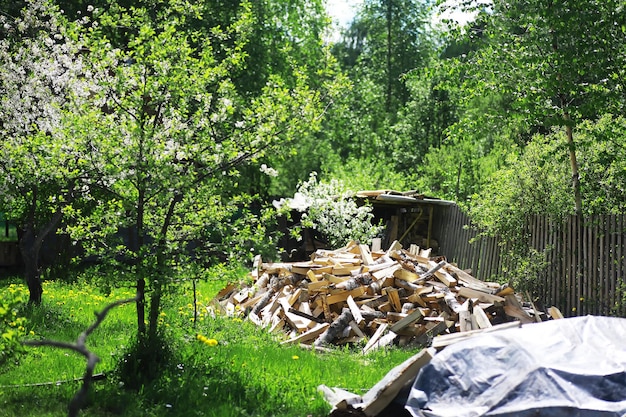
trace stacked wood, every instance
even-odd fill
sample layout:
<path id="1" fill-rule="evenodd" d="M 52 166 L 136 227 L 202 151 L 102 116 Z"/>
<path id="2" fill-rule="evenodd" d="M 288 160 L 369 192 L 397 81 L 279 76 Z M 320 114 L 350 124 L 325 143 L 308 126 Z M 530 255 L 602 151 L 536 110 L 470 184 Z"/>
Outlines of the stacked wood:
<path id="1" fill-rule="evenodd" d="M 509 322 L 529 323 L 541 320 L 541 315 L 531 303 L 526 302 L 510 288 L 497 283 L 481 281 L 440 256 L 432 257 L 430 249 L 424 250 L 413 244 L 406 250 L 396 241 L 386 250 L 381 250 L 379 241 L 374 240 L 372 247 L 354 242 L 336 250 L 318 250 L 312 254 L 310 261 L 289 263 L 262 263 L 258 257 L 250 274 L 252 284 L 243 286 L 229 285 L 220 292 L 208 308 L 211 313 L 246 316 L 249 320 L 272 331 L 282 330 L 286 334 L 284 343 L 296 343 L 318 348 L 330 345 L 363 342 L 363 353 L 390 344 L 429 346 L 437 335 L 462 333 L 473 334 L 478 330 Z"/>

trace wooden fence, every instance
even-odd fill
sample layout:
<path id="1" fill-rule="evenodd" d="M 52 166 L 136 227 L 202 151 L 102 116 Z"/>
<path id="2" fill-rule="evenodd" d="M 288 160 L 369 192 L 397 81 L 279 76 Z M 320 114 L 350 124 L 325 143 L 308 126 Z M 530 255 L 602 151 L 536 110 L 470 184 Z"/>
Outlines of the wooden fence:
<path id="1" fill-rule="evenodd" d="M 533 282 L 533 296 L 538 298 L 539 303 L 547 307 L 552 305 L 556 306 L 567 316 L 592 314 L 626 316 L 626 305 L 622 299 L 626 291 L 626 215 L 600 215 L 585 219 L 575 216 L 570 216 L 563 220 L 555 220 L 543 215 L 528 219 L 526 227 L 528 253 L 534 249 L 544 256 L 536 265 L 536 274 L 528 279 Z M 456 206 L 450 206 L 442 212 L 436 233 L 439 237 L 440 251 L 449 261 L 457 263 L 461 268 L 470 269 L 475 276 L 484 280 L 506 280 L 509 273 L 515 266 L 505 255 L 507 248 L 501 246 L 496 238 L 477 237 L 479 232 L 471 226 L 470 219 Z"/>

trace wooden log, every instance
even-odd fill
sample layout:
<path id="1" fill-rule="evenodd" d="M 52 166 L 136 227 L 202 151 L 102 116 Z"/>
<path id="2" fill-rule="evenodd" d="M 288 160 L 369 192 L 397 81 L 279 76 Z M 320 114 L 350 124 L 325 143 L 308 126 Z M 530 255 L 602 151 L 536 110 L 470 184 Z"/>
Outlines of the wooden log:
<path id="1" fill-rule="evenodd" d="M 467 298 L 473 298 L 477 299 L 482 302 L 487 303 L 498 304 L 502 304 L 505 302 L 505 298 L 477 290 L 464 287 L 460 287 L 457 293 L 460 296 Z"/>
<path id="2" fill-rule="evenodd" d="M 361 311 L 359 307 L 354 300 L 352 296 L 349 296 L 346 301 L 347 301 L 347 304 L 351 311 L 353 315 L 354 319 L 357 324 L 359 324 L 364 321 L 364 319 L 361 313 Z"/>
<path id="3" fill-rule="evenodd" d="M 434 349 L 425 349 L 392 369 L 376 384 L 362 396 L 362 404 L 354 404 L 353 407 L 362 411 L 366 416 L 371 417 L 379 415 L 394 399 L 402 389 L 412 383 L 421 369 L 428 364 L 436 352 Z"/>
<path id="4" fill-rule="evenodd" d="M 311 329 L 305 332 L 300 334 L 297 336 L 281 342 L 281 344 L 286 344 L 305 343 L 316 338 L 325 331 L 327 330 L 330 325 L 329 323 L 323 323 L 317 325 Z"/>
<path id="5" fill-rule="evenodd" d="M 416 322 L 423 317 L 421 312 L 418 308 L 400 320 L 394 324 L 390 327 L 390 331 L 397 333 L 401 330 L 407 326 Z"/>
<path id="6" fill-rule="evenodd" d="M 518 320 L 514 322 L 505 323 L 482 329 L 474 330 L 462 333 L 452 333 L 435 337 L 432 341 L 432 347 L 438 349 L 438 350 L 457 342 L 464 340 L 468 338 L 483 334 L 506 329 L 521 327 L 521 324 Z"/>
<path id="7" fill-rule="evenodd" d="M 334 339 L 338 337 L 349 324 L 349 322 L 355 320 L 349 308 L 344 308 L 341 314 L 315 341 L 314 344 L 316 346 L 322 346 L 330 344 Z"/>

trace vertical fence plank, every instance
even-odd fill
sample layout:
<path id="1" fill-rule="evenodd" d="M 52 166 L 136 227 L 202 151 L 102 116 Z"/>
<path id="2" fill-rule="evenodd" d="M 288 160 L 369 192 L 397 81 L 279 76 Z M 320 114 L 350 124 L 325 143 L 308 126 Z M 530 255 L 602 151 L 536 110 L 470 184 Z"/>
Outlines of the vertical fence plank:
<path id="1" fill-rule="evenodd" d="M 568 312 L 568 316 L 576 316 L 576 309 L 575 299 L 577 288 L 575 261 L 576 243 L 575 237 L 576 233 L 576 221 L 574 216 L 569 216 L 569 224 L 568 247 L 568 257 L 569 283 L 568 287 L 570 289 L 568 296 L 568 304 L 567 308 Z"/>
<path id="2" fill-rule="evenodd" d="M 598 233 L 599 253 L 598 272 L 602 279 L 602 285 L 600 290 L 600 294 L 602 301 L 603 314 L 610 315 L 611 307 L 611 303 L 609 299 L 609 282 L 607 258 L 608 257 L 607 244 L 607 228 L 608 220 L 606 214 L 602 214 L 600 220 Z"/>
<path id="3" fill-rule="evenodd" d="M 579 272 L 578 274 L 580 278 L 581 286 L 578 297 L 578 307 L 579 315 L 589 314 L 587 302 L 587 294 L 589 291 L 589 242 L 588 235 L 589 229 L 586 222 L 582 220 L 578 228 L 580 235 L 580 241 L 579 246 L 582 246 L 582 252 L 579 254 L 578 259 Z"/>
<path id="4" fill-rule="evenodd" d="M 622 301 L 624 297 L 622 296 L 625 283 L 624 271 L 625 267 L 624 254 L 624 214 L 619 216 L 618 241 L 617 247 L 618 259 L 618 271 L 616 281 L 618 283 L 616 291 L 617 295 L 617 300 L 619 308 L 619 315 L 623 316 L 626 311 L 624 303 Z"/>
<path id="5" fill-rule="evenodd" d="M 618 301 L 616 291 L 616 286 L 617 274 L 615 266 L 616 238 L 615 229 L 616 221 L 616 217 L 613 213 L 609 217 L 609 227 L 607 228 L 607 232 L 609 235 L 609 253 L 607 259 L 609 266 L 609 287 L 611 304 L 611 308 L 615 309 Z"/>

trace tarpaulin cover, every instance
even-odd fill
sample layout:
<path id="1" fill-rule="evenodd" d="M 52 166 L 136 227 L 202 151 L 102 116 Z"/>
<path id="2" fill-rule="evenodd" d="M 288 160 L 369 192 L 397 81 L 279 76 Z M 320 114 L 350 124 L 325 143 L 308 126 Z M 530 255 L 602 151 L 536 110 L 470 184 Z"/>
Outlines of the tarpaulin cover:
<path id="1" fill-rule="evenodd" d="M 444 417 L 494 416 L 527 417 L 531 416 L 572 417 L 626 416 L 626 319 L 605 317 L 587 316 L 543 322 L 481 335 L 449 346 L 438 353 L 419 373 L 408 396 L 405 408 L 415 417 Z"/>

